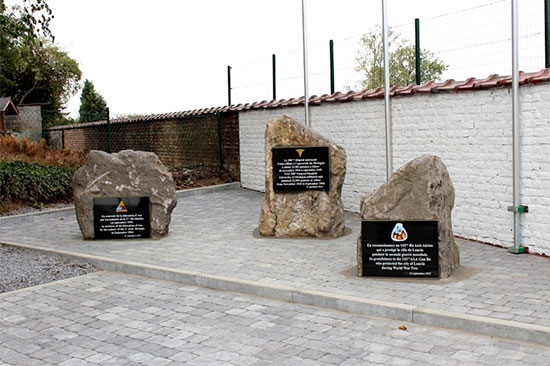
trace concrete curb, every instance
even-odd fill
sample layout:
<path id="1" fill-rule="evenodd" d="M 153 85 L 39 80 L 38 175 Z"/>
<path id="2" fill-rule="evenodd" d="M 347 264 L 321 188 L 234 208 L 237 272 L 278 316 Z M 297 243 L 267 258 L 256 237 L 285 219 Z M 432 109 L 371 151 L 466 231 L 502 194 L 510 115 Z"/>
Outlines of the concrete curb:
<path id="1" fill-rule="evenodd" d="M 413 313 L 413 322 L 428 325 L 472 332 L 478 334 L 482 334 L 491 336 L 508 338 L 518 340 L 550 345 L 550 327 L 499 319 L 445 311 L 435 309 L 417 308 Z"/>
<path id="2" fill-rule="evenodd" d="M 70 206 L 70 207 L 33 212 L 25 214 L 0 217 L 0 225 L 31 223 L 36 221 L 36 219 L 44 219 L 61 217 L 65 217 L 74 213 L 74 206 Z M 240 182 L 232 182 L 234 183 L 229 183 L 204 187 L 187 189 L 188 190 L 179 190 L 175 192 L 178 199 L 193 196 L 206 194 L 230 190 L 236 190 L 241 188 Z"/>
<path id="3" fill-rule="evenodd" d="M 50 282 L 22 288 L 6 292 L 0 293 L 0 300 L 4 298 L 19 294 L 20 293 L 35 290 L 51 286 L 54 284 L 61 285 L 65 283 L 69 283 L 75 280 L 75 278 L 80 278 L 84 279 L 105 271 L 96 271 L 76 276 L 57 280 Z"/>
<path id="4" fill-rule="evenodd" d="M 129 261 L 125 261 L 68 251 L 58 250 L 31 245 L 12 242 L 2 241 L 3 244 L 52 253 L 72 258 L 83 260 L 103 270 L 118 272 L 162 280 L 167 280 L 219 290 L 230 291 L 294 303 L 309 305 L 365 315 L 392 319 L 425 325 L 471 332 L 484 335 L 550 345 L 550 327 L 445 311 L 409 305 L 330 293 L 326 292 L 302 290 L 296 288 L 266 284 L 258 282 L 165 267 Z"/>
<path id="5" fill-rule="evenodd" d="M 45 219 L 50 218 L 65 217 L 70 215 L 74 210 L 74 206 L 70 206 L 70 207 L 40 211 L 17 215 L 0 217 L 0 225 L 30 223 L 34 222 L 38 219 L 45 218 Z"/>
<path id="6" fill-rule="evenodd" d="M 215 192 L 218 192 L 230 190 L 237 190 L 241 188 L 241 182 L 234 182 L 230 183 L 216 185 L 197 188 L 193 188 L 184 190 L 178 190 L 176 193 L 178 199 L 181 198 L 199 195 L 207 194 Z"/>

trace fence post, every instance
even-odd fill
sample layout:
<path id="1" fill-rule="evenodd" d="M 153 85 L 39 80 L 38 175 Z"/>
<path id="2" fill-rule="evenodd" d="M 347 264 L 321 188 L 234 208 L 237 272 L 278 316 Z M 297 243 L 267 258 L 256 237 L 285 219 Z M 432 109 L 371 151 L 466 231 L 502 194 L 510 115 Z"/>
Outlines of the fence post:
<path id="1" fill-rule="evenodd" d="M 419 85 L 421 84 L 421 58 L 420 37 L 420 24 L 419 18 L 415 18 L 415 48 L 416 70 L 416 84 Z"/>
<path id="2" fill-rule="evenodd" d="M 274 53 L 272 56 L 272 75 L 273 93 L 273 100 L 276 100 L 276 56 Z"/>
<path id="3" fill-rule="evenodd" d="M 7 131 L 5 119 L 5 113 L 2 109 L 2 111 L 0 111 L 0 131 L 3 136 L 7 134 Z"/>
<path id="4" fill-rule="evenodd" d="M 111 147 L 111 134 L 110 117 L 109 108 L 106 108 L 107 129 L 107 152 L 110 153 L 112 152 Z"/>
<path id="5" fill-rule="evenodd" d="M 544 12 L 545 20 L 545 66 L 546 68 L 550 68 L 550 0 L 545 0 Z"/>
<path id="6" fill-rule="evenodd" d="M 217 123 L 218 139 L 219 162 L 219 170 L 222 171 L 224 170 L 223 165 L 223 159 L 222 142 L 222 138 L 221 117 L 221 113 L 218 111 L 216 114 Z"/>
<path id="7" fill-rule="evenodd" d="M 330 58 L 330 75 L 331 95 L 335 93 L 335 78 L 334 71 L 335 73 L 334 66 L 334 44 L 333 40 L 329 40 Z"/>
<path id="8" fill-rule="evenodd" d="M 61 130 L 62 134 L 62 149 L 65 149 L 65 130 L 63 129 Z"/>
<path id="9" fill-rule="evenodd" d="M 231 66 L 228 65 L 227 68 L 227 73 L 228 91 L 228 106 L 232 105 L 231 104 Z"/>

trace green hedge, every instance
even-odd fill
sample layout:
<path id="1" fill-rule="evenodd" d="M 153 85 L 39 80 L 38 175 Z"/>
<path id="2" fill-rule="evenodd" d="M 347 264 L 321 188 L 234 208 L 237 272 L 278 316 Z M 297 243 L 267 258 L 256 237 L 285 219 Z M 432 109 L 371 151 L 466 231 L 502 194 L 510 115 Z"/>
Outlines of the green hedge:
<path id="1" fill-rule="evenodd" d="M 72 199 L 72 170 L 67 167 L 49 166 L 36 163 L 27 163 L 19 161 L 10 162 L 0 161 L 0 201 L 26 201 L 35 204 L 63 201 Z"/>

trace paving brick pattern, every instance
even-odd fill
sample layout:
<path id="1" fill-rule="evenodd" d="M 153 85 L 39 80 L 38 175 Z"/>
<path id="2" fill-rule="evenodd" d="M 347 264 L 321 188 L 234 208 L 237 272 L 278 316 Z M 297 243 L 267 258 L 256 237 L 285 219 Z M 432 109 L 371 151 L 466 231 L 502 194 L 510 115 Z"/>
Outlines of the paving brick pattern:
<path id="1" fill-rule="evenodd" d="M 458 281 L 434 280 L 400 280 L 357 278 L 351 269 L 356 265 L 356 241 L 360 225 L 359 217 L 350 213 L 346 218 L 346 223 L 354 232 L 341 238 L 330 240 L 302 239 L 271 239 L 254 237 L 253 232 L 257 225 L 263 194 L 247 190 L 235 190 L 181 198 L 172 216 L 171 233 L 167 238 L 154 240 L 83 241 L 74 216 L 38 219 L 33 223 L 0 226 L 0 241 L 4 240 L 179 269 L 301 289 L 323 291 L 336 294 L 357 296 L 375 300 L 379 300 L 539 325 L 550 326 L 550 260 L 539 256 L 510 254 L 504 249 L 464 240 L 458 240 L 461 253 L 461 263 L 476 274 Z"/>
<path id="2" fill-rule="evenodd" d="M 550 348 L 542 346 L 405 323 L 407 330 L 400 330 L 398 322 L 219 291 L 181 284 L 110 272 L 97 272 L 91 274 L 36 287 L 0 295 L 0 364 L 17 365 L 166 365 L 170 364 L 203 365 L 454 365 L 548 365 Z"/>

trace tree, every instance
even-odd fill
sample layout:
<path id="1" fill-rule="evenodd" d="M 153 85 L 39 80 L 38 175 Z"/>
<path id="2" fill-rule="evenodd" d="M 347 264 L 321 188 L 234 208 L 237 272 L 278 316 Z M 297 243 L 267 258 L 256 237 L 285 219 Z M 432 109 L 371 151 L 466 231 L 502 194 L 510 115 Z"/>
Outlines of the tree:
<path id="1" fill-rule="evenodd" d="M 356 85 L 360 88 L 372 89 L 384 86 L 384 68 L 383 41 L 381 27 L 377 26 L 360 39 L 360 47 L 356 59 L 357 64 L 356 71 L 363 73 L 365 78 Z M 416 70 L 415 49 L 414 45 L 410 44 L 406 41 L 401 39 L 399 34 L 394 32 L 390 29 L 388 33 L 390 80 L 391 85 L 405 86 L 416 81 Z M 448 67 L 429 50 L 421 49 L 421 66 L 422 80 L 438 80 L 442 74 Z"/>
<path id="2" fill-rule="evenodd" d="M 106 118 L 105 111 L 107 107 L 107 104 L 105 100 L 95 89 L 93 83 L 86 79 L 83 87 L 80 99 L 81 103 L 79 110 L 79 122 L 87 122 L 100 120 Z"/>
<path id="3" fill-rule="evenodd" d="M 43 122 L 46 127 L 50 126 L 63 119 L 63 108 L 71 96 L 78 91 L 81 72 L 77 62 L 53 43 L 54 38 L 49 28 L 49 23 L 53 17 L 52 13 L 45 0 L 23 0 L 23 6 L 17 5 L 8 10 L 2 0 L 0 2 L 0 79 L 2 94 L 11 97 L 18 104 L 38 103 L 44 105 Z"/>

